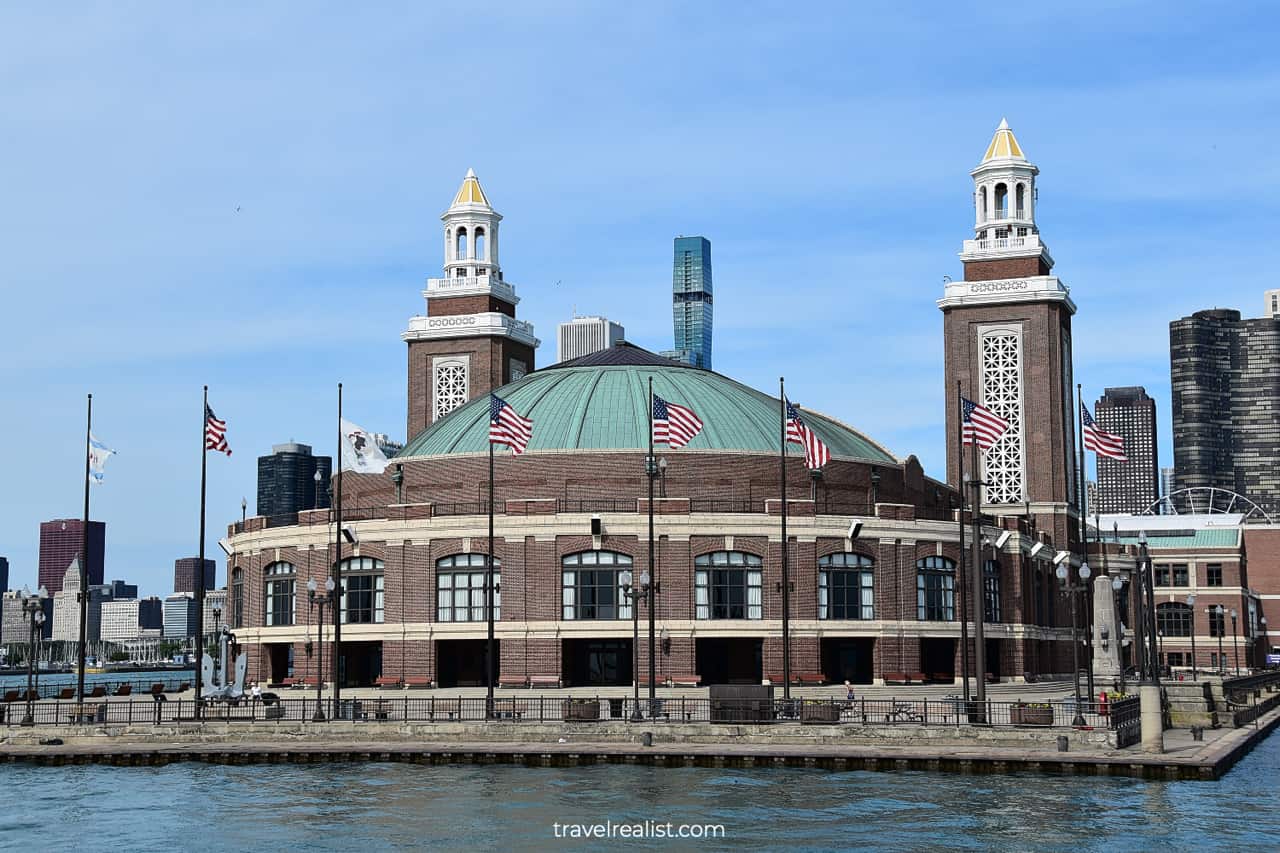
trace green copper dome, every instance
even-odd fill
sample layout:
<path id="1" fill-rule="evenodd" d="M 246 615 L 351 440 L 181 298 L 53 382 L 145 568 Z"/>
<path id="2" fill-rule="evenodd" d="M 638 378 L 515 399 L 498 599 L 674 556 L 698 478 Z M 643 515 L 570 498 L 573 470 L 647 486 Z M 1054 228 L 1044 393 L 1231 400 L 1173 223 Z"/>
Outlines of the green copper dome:
<path id="1" fill-rule="evenodd" d="M 652 376 L 655 395 L 692 409 L 704 423 L 704 429 L 684 449 L 691 451 L 732 451 L 754 453 L 777 453 L 779 438 L 779 400 L 711 371 L 690 367 L 625 344 L 534 372 L 499 389 L 499 395 L 535 424 L 528 451 L 619 450 L 648 451 L 647 380 Z M 467 402 L 417 435 L 396 458 L 488 452 L 488 395 Z M 831 449 L 833 456 L 892 464 L 897 461 L 882 445 L 834 420 L 804 409 L 805 421 Z M 789 445 L 790 454 L 804 455 L 799 445 Z"/>

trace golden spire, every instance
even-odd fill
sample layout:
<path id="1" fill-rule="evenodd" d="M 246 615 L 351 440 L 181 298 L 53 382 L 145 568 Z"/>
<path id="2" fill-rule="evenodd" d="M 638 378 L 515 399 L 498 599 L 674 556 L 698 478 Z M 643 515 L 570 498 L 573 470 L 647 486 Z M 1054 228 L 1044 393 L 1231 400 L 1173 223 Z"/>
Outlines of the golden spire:
<path id="1" fill-rule="evenodd" d="M 998 159 L 1026 159 L 1006 119 L 1002 118 L 1001 122 L 994 135 L 983 157 L 983 163 Z"/>
<path id="2" fill-rule="evenodd" d="M 489 203 L 473 170 L 469 168 L 462 184 L 453 202 L 454 207 L 461 204 L 479 204 L 488 207 Z"/>

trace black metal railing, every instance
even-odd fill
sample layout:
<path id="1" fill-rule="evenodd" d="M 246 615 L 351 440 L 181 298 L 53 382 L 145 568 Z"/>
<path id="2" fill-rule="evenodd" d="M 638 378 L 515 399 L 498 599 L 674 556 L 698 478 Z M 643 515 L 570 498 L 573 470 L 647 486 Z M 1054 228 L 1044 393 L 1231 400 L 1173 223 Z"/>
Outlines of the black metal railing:
<path id="1" fill-rule="evenodd" d="M 390 695 L 344 699 L 335 707 L 332 698 L 318 700 L 325 720 L 416 723 L 479 722 L 485 721 L 570 723 L 617 722 L 739 724 L 772 724 L 785 723 L 872 726 L 945 726 L 976 725 L 991 727 L 1071 728 L 1077 710 L 1074 703 L 966 702 L 958 697 L 926 699 L 724 699 L 685 697 L 634 700 L 628 697 L 558 696 L 498 697 L 491 704 L 483 697 L 410 697 Z M 36 725 L 106 724 L 141 725 L 196 721 L 195 700 L 150 697 L 136 700 L 39 701 L 32 706 Z M 312 722 L 318 705 L 315 698 L 282 698 L 268 692 L 262 699 L 204 705 L 199 718 L 209 723 Z M 1139 719 L 1136 698 L 1105 707 L 1090 702 L 1080 709 L 1088 727 L 1136 732 Z M 15 726 L 26 712 L 24 700 L 0 704 L 4 725 Z"/>
<path id="2" fill-rule="evenodd" d="M 432 505 L 432 516 L 488 515 L 489 510 L 488 501 L 472 501 L 468 502 L 438 503 Z M 494 501 L 494 510 L 495 514 L 506 514 L 505 501 Z"/>
<path id="3" fill-rule="evenodd" d="M 566 499 L 562 498 L 557 500 L 557 513 L 578 513 L 589 512 L 594 513 L 607 512 L 634 513 L 638 511 L 639 502 L 634 498 L 592 499 Z"/>
<path id="4" fill-rule="evenodd" d="M 194 683 L 194 672 L 181 672 L 162 678 L 126 678 L 95 679 L 85 682 L 85 699 L 99 699 L 109 697 L 134 696 L 150 694 L 158 683 L 160 692 L 172 694 L 190 690 Z M 59 674 L 55 676 L 43 675 L 38 686 L 31 691 L 37 694 L 36 699 L 57 700 L 69 691 L 73 694 L 76 684 L 74 675 Z M 24 681 L 20 686 L 16 685 L 0 688 L 0 705 L 25 700 L 27 689 Z"/>

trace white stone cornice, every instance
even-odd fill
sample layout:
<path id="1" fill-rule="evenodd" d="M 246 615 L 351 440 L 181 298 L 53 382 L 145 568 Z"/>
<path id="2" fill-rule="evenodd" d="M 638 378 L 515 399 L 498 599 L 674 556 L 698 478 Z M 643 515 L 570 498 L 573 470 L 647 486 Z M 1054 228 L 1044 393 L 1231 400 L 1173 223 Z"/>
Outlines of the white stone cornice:
<path id="1" fill-rule="evenodd" d="M 943 310 L 958 307 L 1033 302 L 1062 302 L 1071 314 L 1075 314 L 1076 306 L 1070 297 L 1069 290 L 1056 276 L 1034 276 L 1030 277 L 975 282 L 955 281 L 947 283 L 943 298 L 937 301 L 938 307 Z"/>
<path id="2" fill-rule="evenodd" d="M 434 316 L 415 316 L 410 318 L 409 327 L 401 336 L 405 342 L 486 336 L 510 338 L 536 349 L 541 343 L 534 335 L 534 326 L 530 323 L 518 320 L 498 312 L 484 312 L 473 314 Z"/>

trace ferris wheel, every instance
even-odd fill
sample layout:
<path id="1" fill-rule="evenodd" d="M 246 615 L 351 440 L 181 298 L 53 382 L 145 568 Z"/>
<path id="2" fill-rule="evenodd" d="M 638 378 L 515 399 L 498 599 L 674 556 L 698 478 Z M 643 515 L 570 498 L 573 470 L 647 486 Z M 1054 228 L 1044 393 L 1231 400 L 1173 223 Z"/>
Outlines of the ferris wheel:
<path id="1" fill-rule="evenodd" d="M 1142 514 L 1149 515 L 1222 514 L 1238 514 L 1243 516 L 1243 520 L 1272 523 L 1271 517 L 1253 501 L 1233 491 L 1214 487 L 1194 487 L 1175 491 L 1152 503 Z"/>

